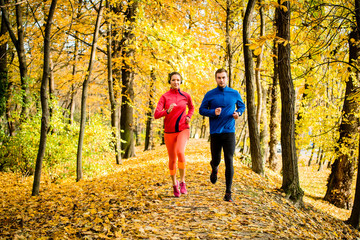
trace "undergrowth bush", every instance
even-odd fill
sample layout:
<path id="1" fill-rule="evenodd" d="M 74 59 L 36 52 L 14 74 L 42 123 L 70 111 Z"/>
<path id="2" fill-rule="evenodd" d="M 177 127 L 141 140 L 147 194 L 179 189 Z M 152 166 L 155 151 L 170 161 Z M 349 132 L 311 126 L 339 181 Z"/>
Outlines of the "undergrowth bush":
<path id="1" fill-rule="evenodd" d="M 50 129 L 47 136 L 46 151 L 43 162 L 42 174 L 48 176 L 53 181 L 69 177 L 75 177 L 76 171 L 76 158 L 79 134 L 79 123 L 68 124 L 68 120 L 63 117 L 59 109 L 53 112 L 50 124 Z M 21 127 L 13 137 L 6 136 L 4 132 L 0 130 L 0 171 L 4 171 L 19 172 L 26 176 L 32 175 L 34 171 L 39 144 L 41 123 L 41 114 L 37 114 L 22 124 Z M 93 176 L 102 167 L 110 167 L 98 162 L 112 151 L 111 142 L 112 137 L 111 132 L 111 128 L 103 117 L 99 115 L 91 116 L 91 120 L 87 122 L 84 135 L 84 142 L 82 152 L 82 156 L 84 176 Z"/>

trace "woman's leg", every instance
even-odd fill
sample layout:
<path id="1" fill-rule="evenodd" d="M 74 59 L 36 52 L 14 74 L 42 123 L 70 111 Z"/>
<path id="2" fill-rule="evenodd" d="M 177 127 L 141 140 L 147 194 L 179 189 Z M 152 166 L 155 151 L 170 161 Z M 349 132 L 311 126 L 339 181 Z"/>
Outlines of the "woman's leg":
<path id="1" fill-rule="evenodd" d="M 185 150 L 187 142 L 189 138 L 190 133 L 189 129 L 184 129 L 186 130 L 181 131 L 178 136 L 176 142 L 176 152 L 178 159 L 178 167 L 179 169 L 181 182 L 185 182 L 185 170 L 186 166 L 185 155 Z"/>
<path id="2" fill-rule="evenodd" d="M 165 144 L 167 148 L 169 160 L 169 168 L 170 174 L 172 181 L 174 187 L 177 184 L 176 181 L 176 157 L 177 159 L 176 152 L 176 145 L 177 133 L 165 133 L 164 136 Z"/>

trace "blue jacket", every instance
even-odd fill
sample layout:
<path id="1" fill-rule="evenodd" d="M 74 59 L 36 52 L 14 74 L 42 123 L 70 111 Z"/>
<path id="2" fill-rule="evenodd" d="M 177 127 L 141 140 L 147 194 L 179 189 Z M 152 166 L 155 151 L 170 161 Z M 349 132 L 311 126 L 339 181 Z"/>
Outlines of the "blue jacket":
<path id="1" fill-rule="evenodd" d="M 235 133 L 235 120 L 232 115 L 234 112 L 236 106 L 236 111 L 241 116 L 245 109 L 245 105 L 238 91 L 228 87 L 222 88 L 218 86 L 217 88 L 213 89 L 206 93 L 199 109 L 199 112 L 201 115 L 209 117 L 210 127 L 210 134 L 221 133 Z M 220 115 L 218 116 L 215 115 L 215 109 L 219 107 L 223 108 L 222 109 Z"/>

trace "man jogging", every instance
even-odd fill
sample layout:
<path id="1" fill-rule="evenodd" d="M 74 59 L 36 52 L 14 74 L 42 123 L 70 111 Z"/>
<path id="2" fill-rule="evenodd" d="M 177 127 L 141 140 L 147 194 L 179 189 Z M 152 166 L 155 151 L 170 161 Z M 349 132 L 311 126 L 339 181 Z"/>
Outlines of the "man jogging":
<path id="1" fill-rule="evenodd" d="M 235 90 L 227 86 L 228 80 L 228 75 L 226 70 L 221 68 L 215 72 L 215 79 L 217 83 L 217 87 L 206 93 L 199 109 L 201 115 L 209 117 L 210 127 L 210 146 L 212 159 L 210 163 L 212 170 L 210 177 L 210 181 L 215 184 L 217 180 L 217 175 L 221 158 L 221 151 L 223 150 L 224 154 L 225 164 L 226 190 L 224 198 L 225 201 L 233 202 L 231 194 L 232 183 L 234 171 L 233 164 L 233 157 L 235 150 L 235 120 L 241 116 L 245 109 L 245 105 L 238 91 Z"/>

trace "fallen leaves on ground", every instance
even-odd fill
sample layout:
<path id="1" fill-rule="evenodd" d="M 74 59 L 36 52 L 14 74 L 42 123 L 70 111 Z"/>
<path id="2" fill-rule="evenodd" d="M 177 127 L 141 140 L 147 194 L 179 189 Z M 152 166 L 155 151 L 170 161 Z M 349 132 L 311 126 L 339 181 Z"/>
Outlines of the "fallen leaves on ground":
<path id="1" fill-rule="evenodd" d="M 4 173 L 0 174 L 1 188 L 0 207 L 0 237 L 4 239 L 236 239 L 360 239 L 360 233 L 338 219 L 307 204 L 301 209 L 294 207 L 277 188 L 272 174 L 268 174 L 264 179 L 236 160 L 233 188 L 234 203 L 222 201 L 225 188 L 224 163 L 220 165 L 218 182 L 214 185 L 209 182 L 210 167 L 209 162 L 210 154 L 208 141 L 191 139 L 188 144 L 186 152 L 187 162 L 187 174 L 186 181 L 189 194 L 177 198 L 173 197 L 172 188 L 168 174 L 166 149 L 164 145 L 152 151 L 138 152 L 136 157 L 127 160 L 120 166 L 114 165 L 117 173 L 79 182 L 70 181 L 54 184 L 43 182 L 41 186 L 41 196 L 31 197 L 32 178 L 23 178 L 14 174 Z"/>

